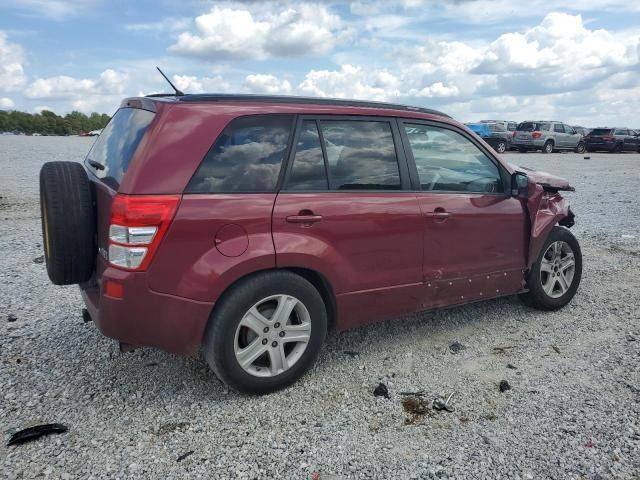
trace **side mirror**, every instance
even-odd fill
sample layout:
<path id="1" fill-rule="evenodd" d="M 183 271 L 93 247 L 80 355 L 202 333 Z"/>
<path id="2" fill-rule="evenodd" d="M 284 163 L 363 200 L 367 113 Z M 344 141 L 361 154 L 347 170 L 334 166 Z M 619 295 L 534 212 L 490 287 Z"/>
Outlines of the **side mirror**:
<path id="1" fill-rule="evenodd" d="M 525 173 L 519 172 L 514 172 L 511 178 L 511 194 L 513 197 L 526 199 L 528 196 L 528 191 L 529 181 L 528 177 Z"/>

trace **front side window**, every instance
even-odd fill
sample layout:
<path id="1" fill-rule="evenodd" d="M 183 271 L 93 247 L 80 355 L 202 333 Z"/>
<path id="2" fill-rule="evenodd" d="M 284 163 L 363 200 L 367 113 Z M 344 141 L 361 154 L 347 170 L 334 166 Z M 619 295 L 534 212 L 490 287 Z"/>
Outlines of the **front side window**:
<path id="1" fill-rule="evenodd" d="M 328 190 L 328 184 L 323 154 L 319 135 L 315 120 L 306 120 L 302 122 L 302 126 L 295 149 L 295 155 L 289 178 L 287 182 L 287 190 Z"/>
<path id="2" fill-rule="evenodd" d="M 492 193 L 503 193 L 503 186 L 499 170 L 489 157 L 467 138 L 455 131 L 440 127 L 412 124 L 405 124 L 404 126 L 415 162 L 422 191 L 438 191 Z"/>
<path id="3" fill-rule="evenodd" d="M 330 189 L 335 190 L 397 190 L 401 189 L 398 161 L 390 123 L 381 121 L 345 121 L 323 120 L 320 125 L 325 144 L 329 173 Z"/>
<path id="4" fill-rule="evenodd" d="M 112 188 L 117 190 L 128 168 L 132 158 L 149 126 L 154 117 L 154 113 L 146 110 L 131 108 L 121 108 L 116 112 L 111 120 L 99 136 L 87 156 L 87 164 L 91 171 L 106 184 Z"/>
<path id="5" fill-rule="evenodd" d="M 286 153 L 293 120 L 291 115 L 259 115 L 238 118 L 231 122 L 223 131 L 205 157 L 186 189 L 187 193 L 242 192 L 270 192 L 275 191 L 280 170 Z"/>

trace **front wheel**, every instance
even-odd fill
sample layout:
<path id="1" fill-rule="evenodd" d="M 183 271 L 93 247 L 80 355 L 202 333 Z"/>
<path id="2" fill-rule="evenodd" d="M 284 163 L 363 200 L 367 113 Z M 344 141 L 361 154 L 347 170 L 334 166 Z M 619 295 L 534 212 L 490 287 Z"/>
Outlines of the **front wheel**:
<path id="1" fill-rule="evenodd" d="M 501 154 L 505 152 L 507 148 L 507 144 L 505 141 L 501 141 L 497 143 L 496 148 L 497 153 L 499 153 Z"/>
<path id="2" fill-rule="evenodd" d="M 524 303 L 535 308 L 543 310 L 556 310 L 565 306 L 574 296 L 580 283 L 582 271 L 582 255 L 578 241 L 568 229 L 557 226 L 552 230 L 544 244 L 539 257 L 532 267 L 527 277 L 529 292 L 519 295 Z"/>
<path id="3" fill-rule="evenodd" d="M 203 347 L 206 360 L 219 379 L 237 391 L 250 394 L 264 394 L 284 388 L 299 379 L 313 364 L 318 356 L 326 335 L 327 327 L 327 317 L 325 305 L 319 292 L 306 279 L 287 271 L 273 271 L 254 275 L 241 281 L 227 292 L 214 309 L 204 336 Z"/>

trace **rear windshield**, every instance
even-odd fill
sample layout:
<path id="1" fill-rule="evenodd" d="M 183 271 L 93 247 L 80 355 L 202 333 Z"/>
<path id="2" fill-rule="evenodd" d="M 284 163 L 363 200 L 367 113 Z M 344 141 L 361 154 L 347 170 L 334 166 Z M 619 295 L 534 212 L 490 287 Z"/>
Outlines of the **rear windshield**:
<path id="1" fill-rule="evenodd" d="M 522 131 L 530 132 L 542 130 L 547 132 L 549 129 L 549 123 L 533 122 L 523 122 L 518 125 L 517 130 Z"/>
<path id="2" fill-rule="evenodd" d="M 86 164 L 95 174 L 99 178 L 112 188 L 117 189 L 141 140 L 154 116 L 154 113 L 146 110 L 131 108 L 123 108 L 118 110 L 100 135 L 87 155 Z M 102 169 L 97 165 L 103 165 Z"/>
<path id="3" fill-rule="evenodd" d="M 607 135 L 611 133 L 612 129 L 604 128 L 597 128 L 591 131 L 591 135 Z"/>
<path id="4" fill-rule="evenodd" d="M 501 124 L 489 124 L 490 128 L 492 132 L 506 132 L 506 131 L 505 127 Z"/>

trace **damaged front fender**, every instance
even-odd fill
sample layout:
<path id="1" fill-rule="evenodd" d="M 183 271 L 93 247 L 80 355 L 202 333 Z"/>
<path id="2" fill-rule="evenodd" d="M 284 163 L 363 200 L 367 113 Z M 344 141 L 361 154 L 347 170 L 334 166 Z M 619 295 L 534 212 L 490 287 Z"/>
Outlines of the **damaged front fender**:
<path id="1" fill-rule="evenodd" d="M 568 201 L 557 192 L 550 192 L 546 190 L 544 186 L 530 181 L 529 190 L 529 196 L 527 200 L 527 207 L 529 214 L 531 229 L 527 267 L 530 269 L 533 264 L 537 259 L 545 241 L 553 228 L 557 223 L 567 227 L 571 227 L 574 223 L 574 214 L 570 210 Z"/>

